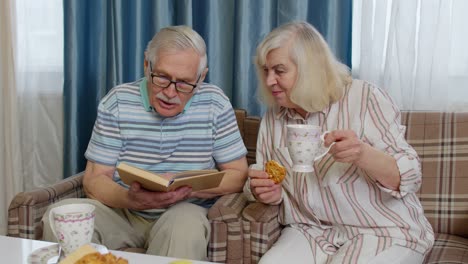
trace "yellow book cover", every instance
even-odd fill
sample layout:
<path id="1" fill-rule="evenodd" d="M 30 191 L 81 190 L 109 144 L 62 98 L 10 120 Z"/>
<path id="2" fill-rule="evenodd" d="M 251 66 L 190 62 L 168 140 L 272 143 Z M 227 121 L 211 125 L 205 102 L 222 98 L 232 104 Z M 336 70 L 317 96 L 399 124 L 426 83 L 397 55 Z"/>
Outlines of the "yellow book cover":
<path id="1" fill-rule="evenodd" d="M 122 162 L 117 167 L 120 177 L 125 184 L 130 185 L 135 181 L 140 183 L 142 187 L 148 190 L 165 192 L 174 190 L 182 186 L 191 186 L 193 191 L 203 190 L 218 187 L 225 173 L 214 170 L 193 170 L 177 173 L 173 175 L 168 179 L 162 176 L 152 172 L 139 168 L 130 165 Z"/>

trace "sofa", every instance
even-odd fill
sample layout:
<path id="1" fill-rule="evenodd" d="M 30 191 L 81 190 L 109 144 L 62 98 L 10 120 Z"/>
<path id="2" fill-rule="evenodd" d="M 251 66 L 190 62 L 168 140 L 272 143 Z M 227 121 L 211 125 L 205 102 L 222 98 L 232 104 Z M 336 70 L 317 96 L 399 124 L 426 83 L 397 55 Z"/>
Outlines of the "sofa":
<path id="1" fill-rule="evenodd" d="M 406 139 L 420 155 L 423 177 L 422 185 L 418 193 L 426 215 L 430 222 L 436 235 L 435 245 L 425 259 L 425 263 L 468 263 L 468 113 L 424 112 L 402 112 L 402 124 L 406 126 Z M 271 206 L 258 203 L 249 203 L 241 192 L 221 197 L 208 212 L 212 230 L 208 251 L 208 258 L 214 262 L 241 263 L 257 263 L 262 255 L 270 248 L 280 235 L 282 227 L 277 220 L 279 206 Z M 81 184 L 82 172 L 48 187 L 20 193 L 12 200 L 8 213 L 8 235 L 39 240 L 42 236 L 41 219 L 48 205 L 66 198 L 85 197 Z M 248 151 L 247 157 L 249 164 L 255 163 L 256 140 L 260 122 L 260 117 L 248 116 L 245 110 L 235 110 L 240 131 Z"/>

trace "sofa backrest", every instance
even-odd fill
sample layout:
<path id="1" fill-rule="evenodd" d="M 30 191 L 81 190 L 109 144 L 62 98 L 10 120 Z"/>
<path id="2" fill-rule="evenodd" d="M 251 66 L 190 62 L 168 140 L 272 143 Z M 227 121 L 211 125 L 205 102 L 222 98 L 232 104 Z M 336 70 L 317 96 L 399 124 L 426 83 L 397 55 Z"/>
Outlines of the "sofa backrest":
<path id="1" fill-rule="evenodd" d="M 435 233 L 446 233 L 468 237 L 468 113 L 421 112 L 402 112 L 402 124 L 406 126 L 406 138 L 409 144 L 415 148 L 421 160 L 421 166 L 423 178 L 421 187 L 418 193 L 426 215 L 434 229 Z"/>
<path id="2" fill-rule="evenodd" d="M 432 225 L 435 232 L 458 235 L 468 237 L 468 113 L 419 112 L 402 112 L 402 124 L 406 126 L 406 139 L 415 149 L 420 156 L 423 178 L 422 185 L 418 193 L 426 215 Z M 248 116 L 245 110 L 236 110 L 236 116 L 243 139 L 248 151 L 247 158 L 249 165 L 255 162 L 256 142 L 260 121 L 259 117 Z"/>
<path id="3" fill-rule="evenodd" d="M 256 149 L 257 139 L 261 118 L 256 116 L 248 116 L 246 111 L 242 109 L 236 109 L 235 111 L 238 124 L 241 135 L 248 152 L 247 155 L 247 160 L 249 165 L 255 163 L 256 155 Z"/>

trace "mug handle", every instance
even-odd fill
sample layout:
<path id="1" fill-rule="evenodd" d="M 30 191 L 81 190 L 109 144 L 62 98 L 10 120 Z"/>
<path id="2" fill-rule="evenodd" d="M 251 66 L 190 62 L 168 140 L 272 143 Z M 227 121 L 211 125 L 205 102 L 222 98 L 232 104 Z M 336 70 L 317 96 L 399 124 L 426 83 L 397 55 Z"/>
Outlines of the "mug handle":
<path id="1" fill-rule="evenodd" d="M 336 142 L 332 142 L 328 148 L 327 148 L 325 152 L 321 154 L 316 157 L 315 157 L 314 161 L 316 161 L 322 158 L 328 153 L 330 149 Z M 323 145 L 325 139 L 324 139 L 326 134 L 330 133 L 330 131 L 325 131 L 320 137 L 321 140 L 322 142 Z"/>

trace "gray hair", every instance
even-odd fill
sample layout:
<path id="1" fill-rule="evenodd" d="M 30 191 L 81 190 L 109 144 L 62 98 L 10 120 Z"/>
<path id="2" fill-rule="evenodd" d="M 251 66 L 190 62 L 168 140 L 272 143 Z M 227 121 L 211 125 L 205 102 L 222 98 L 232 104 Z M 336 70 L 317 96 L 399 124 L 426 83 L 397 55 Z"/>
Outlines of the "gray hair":
<path id="1" fill-rule="evenodd" d="M 321 35 L 313 26 L 306 22 L 290 22 L 279 27 L 270 32 L 260 44 L 257 48 L 255 62 L 260 84 L 262 101 L 270 105 L 274 105 L 274 99 L 265 83 L 264 72 L 264 67 L 266 62 L 266 58 L 269 52 L 280 47 L 287 47 L 289 51 L 289 55 L 292 61 L 297 67 L 297 75 L 295 86 L 291 91 L 290 100 L 303 109 L 309 112 L 314 112 L 322 110 L 329 105 L 337 101 L 343 96 L 344 92 L 345 86 L 351 82 L 351 76 L 348 67 L 337 60 Z"/>
<path id="2" fill-rule="evenodd" d="M 156 64 L 158 52 L 163 51 L 179 51 L 189 49 L 193 49 L 200 55 L 200 60 L 197 75 L 201 75 L 207 65 L 206 45 L 202 37 L 190 27 L 183 25 L 178 26 L 171 26 L 163 28 L 156 34 L 148 44 L 146 50 L 146 60 L 151 62 L 153 65 Z"/>

